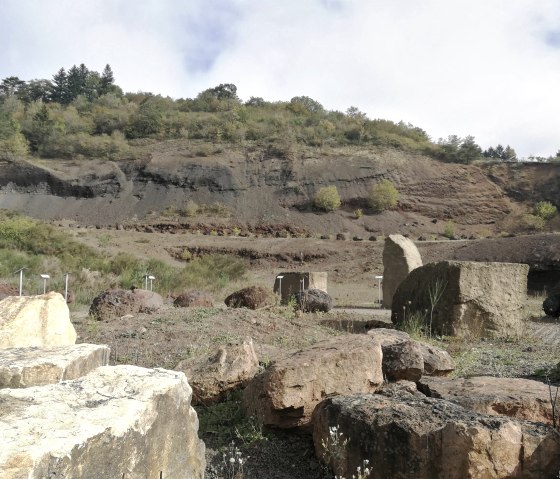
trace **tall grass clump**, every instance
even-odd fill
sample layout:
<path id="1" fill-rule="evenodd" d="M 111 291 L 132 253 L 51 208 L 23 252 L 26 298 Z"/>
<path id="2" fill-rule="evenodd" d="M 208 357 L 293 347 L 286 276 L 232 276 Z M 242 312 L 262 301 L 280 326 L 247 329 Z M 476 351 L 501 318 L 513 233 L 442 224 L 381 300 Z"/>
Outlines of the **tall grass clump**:
<path id="1" fill-rule="evenodd" d="M 228 255 L 213 254 L 194 259 L 187 264 L 180 273 L 178 281 L 181 285 L 191 288 L 207 290 L 216 292 L 222 290 L 231 282 L 243 279 L 246 271 L 245 265 L 238 259 Z"/>

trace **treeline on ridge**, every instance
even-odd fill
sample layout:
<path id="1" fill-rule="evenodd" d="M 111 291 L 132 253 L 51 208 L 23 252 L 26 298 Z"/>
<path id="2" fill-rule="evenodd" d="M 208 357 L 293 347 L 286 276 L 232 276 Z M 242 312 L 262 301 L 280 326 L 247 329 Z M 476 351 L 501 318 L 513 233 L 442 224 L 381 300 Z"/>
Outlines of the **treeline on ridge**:
<path id="1" fill-rule="evenodd" d="M 33 155 L 48 158 L 74 158 L 78 156 L 117 159 L 127 157 L 139 139 L 163 140 L 174 139 L 192 139 L 216 144 L 255 145 L 284 157 L 297 156 L 301 148 L 350 145 L 376 145 L 425 154 L 442 161 L 468 163 L 483 158 L 509 161 L 517 159 L 512 147 L 497 146 L 483 152 L 472 136 L 461 138 L 455 135 L 433 142 L 425 131 L 408 123 L 369 118 L 356 107 L 350 107 L 346 112 L 328 111 L 317 101 L 306 96 L 297 96 L 288 101 L 270 102 L 255 96 L 244 102 L 237 96 L 237 87 L 232 84 L 223 84 L 203 91 L 194 98 L 174 99 L 146 92 L 126 93 L 116 84 L 111 67 L 107 65 L 101 74 L 81 64 L 66 71 L 63 67 L 49 80 L 44 79 L 25 81 L 13 76 L 3 79 L 0 85 L 0 154 Z"/>

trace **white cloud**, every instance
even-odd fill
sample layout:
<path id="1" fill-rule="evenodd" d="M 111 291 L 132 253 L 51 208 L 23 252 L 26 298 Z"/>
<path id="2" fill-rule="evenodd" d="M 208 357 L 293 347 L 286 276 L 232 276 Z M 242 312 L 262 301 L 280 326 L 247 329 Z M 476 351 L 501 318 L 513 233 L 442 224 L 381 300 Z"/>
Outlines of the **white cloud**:
<path id="1" fill-rule="evenodd" d="M 552 155 L 560 148 L 559 129 L 560 94 L 557 90 L 560 78 L 560 3 L 554 0 L 469 0 L 305 0 L 189 0 L 96 0 L 4 0 L 0 6 L 0 41 L 8 47 L 0 51 L 0 78 L 15 74 L 25 79 L 50 77 L 59 67 L 83 62 L 98 71 L 110 62 L 119 84 L 129 91 L 146 90 L 178 97 L 193 96 L 204 89 L 226 82 L 237 84 L 240 97 L 261 96 L 270 100 L 288 100 L 295 95 L 309 95 L 331 109 L 343 110 L 354 104 L 373 118 L 409 121 L 426 130 L 433 137 L 473 134 L 483 147 L 500 143 L 513 145 L 520 154 Z"/>

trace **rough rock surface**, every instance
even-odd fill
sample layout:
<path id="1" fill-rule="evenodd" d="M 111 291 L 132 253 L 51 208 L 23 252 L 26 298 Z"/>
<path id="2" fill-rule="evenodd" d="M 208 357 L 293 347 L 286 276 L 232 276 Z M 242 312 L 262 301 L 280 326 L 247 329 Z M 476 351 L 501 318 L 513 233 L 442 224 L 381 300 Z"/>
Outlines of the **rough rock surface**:
<path id="1" fill-rule="evenodd" d="M 552 410 L 548 385 L 540 382 L 526 379 L 489 377 L 473 377 L 468 379 L 462 378 L 422 378 L 418 384 L 419 390 L 430 397 L 445 399 L 477 412 L 490 415 L 501 415 L 515 418 L 552 424 Z"/>
<path id="2" fill-rule="evenodd" d="M 331 296 L 325 291 L 317 289 L 310 289 L 293 294 L 298 308 L 299 309 L 305 312 L 327 312 L 331 310 L 333 306 L 333 301 Z"/>
<path id="3" fill-rule="evenodd" d="M 410 341 L 406 341 L 382 347 L 383 357 L 383 371 L 387 379 L 392 381 L 403 380 L 416 381 L 420 379 L 423 373 L 424 365 L 422 351 L 417 342 Z"/>
<path id="4" fill-rule="evenodd" d="M 130 366 L 106 367 L 98 369 L 82 378 L 53 385 L 21 389 L 0 389 L 0 436 L 2 440 L 0 451 L 0 467 L 3 479 L 39 478 L 128 479 L 164 478 L 169 479 L 194 479 L 203 477 L 205 468 L 204 443 L 198 439 L 198 418 L 190 404 L 191 390 L 183 373 L 146 369 Z"/>
<path id="5" fill-rule="evenodd" d="M 337 475 L 350 478 L 365 459 L 369 460 L 372 471 L 368 479 L 403 478 L 428 479 L 534 479 L 555 478 L 560 468 L 560 442 L 550 427 L 537 423 L 479 414 L 447 401 L 398 392 L 392 397 L 376 394 L 328 398 L 317 407 L 313 416 L 315 450 L 318 455 L 323 455 L 322 442 L 329 440 L 329 428 L 338 426 L 344 438 L 349 439 L 347 446 L 339 449 L 340 454 L 326 458 Z"/>
<path id="6" fill-rule="evenodd" d="M 137 300 L 139 304 L 139 312 L 146 313 L 153 313 L 157 311 L 163 307 L 164 303 L 163 297 L 156 292 L 137 288 L 132 291 Z"/>
<path id="7" fill-rule="evenodd" d="M 348 395 L 375 391 L 383 384 L 381 345 L 366 335 L 353 335 L 339 337 L 317 343 L 313 346 L 274 363 L 261 374 L 253 379 L 244 391 L 243 402 L 247 412 L 260 418 L 264 424 L 281 428 L 308 427 L 314 407 L 326 397 L 334 395 Z"/>
<path id="8" fill-rule="evenodd" d="M 407 276 L 414 269 L 422 266 L 422 259 L 418 250 L 414 243 L 409 239 L 401 235 L 390 235 L 385 241 L 383 252 L 383 262 L 384 268 L 382 289 L 383 287 L 383 307 L 390 309 L 395 291 L 399 285 Z"/>
<path id="9" fill-rule="evenodd" d="M 418 355 L 422 362 L 420 374 L 439 376 L 445 376 L 451 373 L 455 368 L 455 364 L 449 353 L 432 345 L 411 339 L 407 333 L 402 331 L 384 328 L 375 328 L 368 331 L 368 335 L 381 344 L 383 353 L 383 370 L 389 379 L 404 379 L 415 380 L 419 379 L 418 372 L 420 365 L 418 361 Z M 412 346 L 404 346 L 409 342 Z M 405 371 L 410 368 L 410 373 Z"/>
<path id="10" fill-rule="evenodd" d="M 119 289 L 110 289 L 100 294 L 93 300 L 89 310 L 90 314 L 98 320 L 107 320 L 119 318 L 128 314 L 137 314 L 140 310 L 141 304 L 137 297 L 131 291 Z"/>
<path id="11" fill-rule="evenodd" d="M 268 288 L 257 286 L 251 286 L 237 291 L 226 297 L 225 302 L 226 306 L 236 308 L 243 307 L 251 309 L 258 309 L 264 307 L 275 305 L 278 300 L 277 296 Z"/>
<path id="12" fill-rule="evenodd" d="M 84 344 L 43 348 L 32 347 L 7 349 L 0 351 L 0 388 L 23 388 L 57 383 L 61 381 L 76 379 L 85 375 L 99 367 L 108 365 L 110 349 L 104 345 Z"/>
<path id="13" fill-rule="evenodd" d="M 254 349 L 252 340 L 248 338 L 240 344 L 231 344 L 220 346 L 214 354 L 204 360 L 194 363 L 187 360 L 181 361 L 175 369 L 185 373 L 193 390 L 193 404 L 201 404 L 206 405 L 223 400 L 229 393 L 246 385 L 248 381 L 256 375 L 259 363 Z"/>
<path id="14" fill-rule="evenodd" d="M 213 301 L 212 297 L 209 293 L 201 291 L 194 290 L 194 291 L 185 292 L 176 297 L 173 304 L 177 307 L 213 307 Z"/>
<path id="15" fill-rule="evenodd" d="M 393 299 L 392 318 L 396 325 L 402 324 L 407 318 L 416 313 L 423 314 L 428 322 L 433 308 L 432 331 L 439 334 L 469 337 L 513 336 L 522 332 L 523 310 L 526 300 L 528 265 L 509 263 L 494 263 L 443 261 L 436 263 L 431 263 L 414 270 L 398 287 Z M 430 294 L 438 289 L 442 291 L 440 300 L 433 305 L 430 301 Z"/>
<path id="16" fill-rule="evenodd" d="M 44 295 L 15 297 L 11 296 L 0 301 L 0 348 L 15 348 L 35 346 L 40 347 L 47 347 L 71 345 L 76 341 L 76 332 L 70 320 L 68 307 L 62 295 L 55 292 L 51 292 Z"/>

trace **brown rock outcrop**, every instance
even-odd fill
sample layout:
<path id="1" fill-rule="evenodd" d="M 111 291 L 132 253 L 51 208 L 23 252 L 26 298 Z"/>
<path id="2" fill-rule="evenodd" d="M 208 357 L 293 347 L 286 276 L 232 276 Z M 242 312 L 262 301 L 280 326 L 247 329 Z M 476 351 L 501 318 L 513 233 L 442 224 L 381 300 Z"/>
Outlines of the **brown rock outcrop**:
<path id="1" fill-rule="evenodd" d="M 407 276 L 413 270 L 422 266 L 422 259 L 418 250 L 414 243 L 409 239 L 401 235 L 396 234 L 386 237 L 383 252 L 383 263 L 384 267 L 383 278 L 383 307 L 387 308 L 391 308 L 394 294 L 398 286 Z"/>
<path id="2" fill-rule="evenodd" d="M 278 300 L 277 296 L 270 289 L 259 286 L 251 286 L 237 291 L 226 297 L 225 304 L 229 307 L 237 308 L 242 307 L 253 309 L 257 309 L 277 304 Z"/>
<path id="3" fill-rule="evenodd" d="M 414 314 L 421 314 L 427 322 L 431 322 L 433 333 L 463 337 L 474 337 L 511 336 L 519 334 L 522 329 L 522 314 L 526 299 L 528 266 L 524 264 L 443 261 L 436 263 L 431 263 L 416 269 L 399 285 L 393 299 L 392 312 L 393 322 L 398 325 L 403 323 Z M 430 295 L 439 289 L 441 293 L 439 301 L 434 304 L 430 303 Z"/>
<path id="4" fill-rule="evenodd" d="M 100 294 L 93 300 L 89 310 L 90 314 L 98 320 L 106 320 L 115 319 L 130 314 L 137 314 L 140 310 L 141 305 L 137 297 L 131 291 L 119 289 L 110 289 Z"/>
<path id="5" fill-rule="evenodd" d="M 352 477 L 364 459 L 371 461 L 369 479 L 404 478 L 429 479 L 541 479 L 555 477 L 560 469 L 560 443 L 555 432 L 543 424 L 475 413 L 445 400 L 422 397 L 400 390 L 390 397 L 378 394 L 328 398 L 316 407 L 313 417 L 315 450 L 318 457 L 323 457 L 340 477 Z M 334 428 L 349 441 L 345 447 L 329 447 L 334 453 L 325 456 L 322 444 L 330 440 L 330 428 Z"/>
<path id="6" fill-rule="evenodd" d="M 368 331 L 368 335 L 381 344 L 383 353 L 383 370 L 388 379 L 396 380 L 403 379 L 416 381 L 424 374 L 436 376 L 444 376 L 450 374 L 455 368 L 455 364 L 449 353 L 432 345 L 411 339 L 407 333 L 402 331 L 384 328 L 375 328 Z"/>
<path id="7" fill-rule="evenodd" d="M 254 349 L 252 340 L 248 338 L 240 344 L 231 344 L 220 346 L 214 354 L 200 361 L 194 362 L 187 360 L 181 361 L 175 369 L 185 373 L 193 390 L 193 404 L 209 404 L 221 401 L 230 393 L 246 385 L 248 381 L 256 375 L 259 363 Z"/>
<path id="8" fill-rule="evenodd" d="M 142 289 L 134 288 L 132 292 L 139 304 L 139 312 L 146 313 L 153 313 L 157 311 L 163 307 L 164 303 L 163 297 L 156 292 Z"/>
<path id="9" fill-rule="evenodd" d="M 314 407 L 326 397 L 334 395 L 348 395 L 375 391 L 383 384 L 381 345 L 365 335 L 352 335 L 339 337 L 317 343 L 313 346 L 277 361 L 250 382 L 244 391 L 243 400 L 244 406 L 248 414 L 257 416 L 267 425 L 283 428 L 308 427 Z"/>
<path id="10" fill-rule="evenodd" d="M 199 291 L 194 290 L 194 291 L 185 292 L 176 297 L 173 304 L 177 307 L 213 307 L 213 300 L 211 295 L 207 292 Z"/>
<path id="11" fill-rule="evenodd" d="M 430 397 L 446 399 L 476 412 L 491 415 L 497 415 L 552 424 L 552 410 L 548 385 L 537 381 L 517 378 L 481 377 L 463 378 L 426 378 L 421 379 L 418 384 L 419 390 Z"/>
<path id="12" fill-rule="evenodd" d="M 77 336 L 74 328 L 70 320 L 68 307 L 62 295 L 54 291 L 43 295 L 33 296 L 11 296 L 0 301 L 0 348 L 15 348 L 35 346 L 40 347 L 65 346 L 74 344 Z"/>
<path id="13" fill-rule="evenodd" d="M 4 479 L 60 477 L 90 479 L 142 479 L 163 477 L 167 479 L 203 479 L 205 466 L 204 443 L 197 437 L 198 421 L 196 413 L 190 405 L 191 391 L 184 374 L 160 369 L 154 370 L 129 366 L 101 367 L 82 378 L 53 385 L 20 389 L 0 389 L 0 405 L 2 416 L 0 423 L 0 436 L 2 440 L 0 451 L 0 470 Z"/>
<path id="14" fill-rule="evenodd" d="M 0 388 L 23 388 L 57 383 L 66 380 L 72 380 L 84 376 L 97 368 L 108 364 L 110 351 L 108 345 L 78 344 L 77 345 L 42 348 L 33 347 L 6 349 L 0 352 Z"/>

